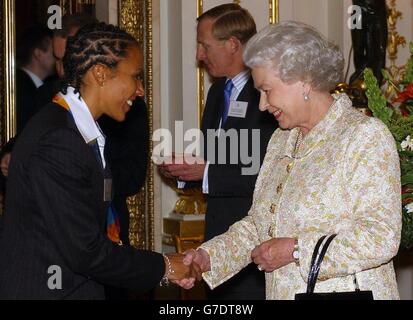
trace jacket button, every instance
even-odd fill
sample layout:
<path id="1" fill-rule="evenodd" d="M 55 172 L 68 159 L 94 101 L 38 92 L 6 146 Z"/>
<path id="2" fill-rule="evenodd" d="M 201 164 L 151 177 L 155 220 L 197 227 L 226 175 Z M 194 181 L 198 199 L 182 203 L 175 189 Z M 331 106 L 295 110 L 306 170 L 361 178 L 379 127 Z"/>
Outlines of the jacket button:
<path id="1" fill-rule="evenodd" d="M 282 183 L 280 183 L 277 188 L 277 193 L 280 193 L 283 187 Z"/>
<path id="2" fill-rule="evenodd" d="M 271 204 L 270 208 L 270 212 L 273 214 L 274 214 L 276 209 L 276 205 L 275 204 Z"/>
<path id="3" fill-rule="evenodd" d="M 274 227 L 275 226 L 271 225 L 268 230 L 268 236 L 272 238 L 274 237 Z"/>

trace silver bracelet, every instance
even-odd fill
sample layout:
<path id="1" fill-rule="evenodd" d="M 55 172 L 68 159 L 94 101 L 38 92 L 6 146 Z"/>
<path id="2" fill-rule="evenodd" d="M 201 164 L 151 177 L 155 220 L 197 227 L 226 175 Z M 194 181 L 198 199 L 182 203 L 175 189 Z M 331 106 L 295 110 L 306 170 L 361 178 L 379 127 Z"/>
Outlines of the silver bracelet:
<path id="1" fill-rule="evenodd" d="M 160 286 L 168 286 L 169 284 L 169 275 L 173 273 L 172 266 L 169 257 L 164 254 L 163 255 L 164 258 L 167 262 L 166 270 L 167 269 L 166 273 L 162 279 L 160 283 Z"/>

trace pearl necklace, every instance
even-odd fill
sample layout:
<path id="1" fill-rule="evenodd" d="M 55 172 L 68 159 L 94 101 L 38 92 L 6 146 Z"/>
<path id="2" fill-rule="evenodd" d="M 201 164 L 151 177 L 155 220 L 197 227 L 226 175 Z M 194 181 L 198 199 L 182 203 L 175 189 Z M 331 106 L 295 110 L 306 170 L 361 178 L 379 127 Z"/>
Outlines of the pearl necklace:
<path id="1" fill-rule="evenodd" d="M 297 136 L 297 139 L 295 143 L 293 155 L 295 157 L 303 140 L 303 135 L 301 130 L 300 130 Z"/>

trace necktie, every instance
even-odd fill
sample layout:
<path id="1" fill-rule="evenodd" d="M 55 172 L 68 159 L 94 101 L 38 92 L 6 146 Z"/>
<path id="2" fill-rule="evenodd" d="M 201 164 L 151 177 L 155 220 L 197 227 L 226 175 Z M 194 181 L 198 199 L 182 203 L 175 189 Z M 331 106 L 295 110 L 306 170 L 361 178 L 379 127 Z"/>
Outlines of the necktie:
<path id="1" fill-rule="evenodd" d="M 88 144 L 92 149 L 94 153 L 96 158 L 103 168 L 103 163 L 101 155 L 99 146 L 96 138 L 88 143 Z"/>
<path id="2" fill-rule="evenodd" d="M 230 79 L 226 82 L 224 90 L 224 108 L 222 116 L 222 126 L 224 125 L 227 119 L 229 110 L 231 93 L 234 86 L 234 85 L 231 79 Z"/>

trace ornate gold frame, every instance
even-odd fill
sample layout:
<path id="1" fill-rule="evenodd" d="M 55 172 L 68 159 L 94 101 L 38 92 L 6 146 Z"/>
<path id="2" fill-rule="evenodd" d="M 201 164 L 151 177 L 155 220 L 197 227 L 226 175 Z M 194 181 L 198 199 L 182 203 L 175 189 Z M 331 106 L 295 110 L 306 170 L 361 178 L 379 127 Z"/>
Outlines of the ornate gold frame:
<path id="1" fill-rule="evenodd" d="M 144 51 L 145 61 L 145 81 L 146 100 L 148 111 L 150 134 L 151 138 L 153 130 L 153 45 L 152 22 L 152 0 L 119 0 L 119 26 L 133 35 L 139 42 Z M 128 198 L 128 207 L 130 215 L 130 223 L 129 238 L 132 245 L 138 248 L 153 250 L 155 249 L 155 239 L 154 194 L 154 169 L 152 161 L 149 158 L 148 165 L 147 182 L 139 194 Z M 153 143 L 150 138 L 149 155 L 151 155 L 153 150 Z"/>
<path id="2" fill-rule="evenodd" d="M 198 116 L 199 128 L 201 125 L 202 116 L 205 104 L 205 100 L 204 95 L 205 97 L 204 78 L 204 69 L 197 67 L 197 85 L 198 93 L 197 97 L 198 103 Z M 279 22 L 279 0 L 269 0 L 269 23 L 273 24 Z M 203 0 L 197 0 L 197 18 L 203 13 Z M 234 3 L 241 4 L 241 0 L 233 0 Z"/>
<path id="3" fill-rule="evenodd" d="M 1 59 L 1 64 L 4 71 L 3 74 L 0 85 L 1 90 L 0 94 L 1 110 L 1 142 L 2 144 L 14 136 L 16 131 L 15 106 L 15 27 L 15 0 L 5 0 L 0 4 L 1 8 L 1 16 L 0 31 L 2 35 L 1 44 L 3 49 L 3 53 Z"/>

